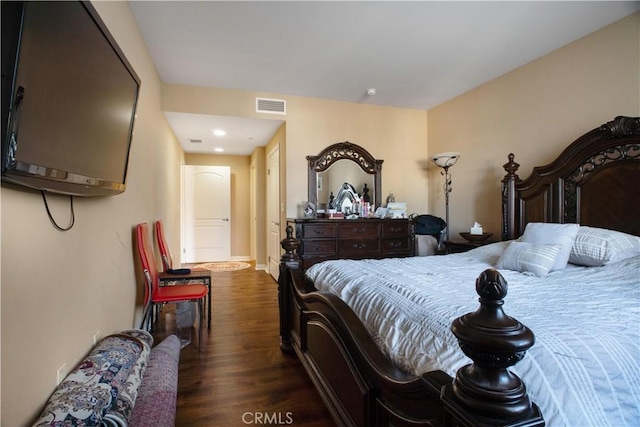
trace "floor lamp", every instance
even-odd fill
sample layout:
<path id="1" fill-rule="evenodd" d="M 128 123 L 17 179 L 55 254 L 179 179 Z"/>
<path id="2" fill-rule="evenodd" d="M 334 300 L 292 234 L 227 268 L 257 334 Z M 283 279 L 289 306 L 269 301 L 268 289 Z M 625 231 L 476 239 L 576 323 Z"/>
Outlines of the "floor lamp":
<path id="1" fill-rule="evenodd" d="M 445 222 L 446 220 L 445 240 L 449 240 L 449 195 L 452 191 L 451 180 L 451 176 L 449 173 L 449 168 L 455 164 L 460 157 L 460 153 L 456 152 L 447 152 L 434 155 L 431 160 L 438 166 L 442 168 L 441 174 L 445 177 L 445 182 L 443 186 L 444 193 L 445 195 L 446 214 Z"/>

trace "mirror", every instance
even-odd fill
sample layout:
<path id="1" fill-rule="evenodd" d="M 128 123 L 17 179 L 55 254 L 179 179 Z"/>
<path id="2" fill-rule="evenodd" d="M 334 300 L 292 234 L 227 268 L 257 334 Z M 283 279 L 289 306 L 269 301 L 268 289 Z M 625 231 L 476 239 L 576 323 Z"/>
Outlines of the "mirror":
<path id="1" fill-rule="evenodd" d="M 365 183 L 374 209 L 381 206 L 381 167 L 384 160 L 376 160 L 366 149 L 346 141 L 331 145 L 315 156 L 307 156 L 308 164 L 308 201 L 320 210 L 327 208 L 331 191 L 336 198 L 345 183 L 349 184 L 362 196 Z"/>
<path id="2" fill-rule="evenodd" d="M 329 208 L 328 203 L 333 194 L 334 208 L 341 212 L 342 201 L 347 198 L 354 202 L 353 194 L 362 196 L 365 190 L 365 185 L 368 197 L 373 206 L 374 199 L 373 190 L 375 183 L 374 176 L 363 171 L 357 163 L 350 161 L 341 161 L 333 164 L 325 171 L 317 173 L 317 193 L 318 209 L 325 209 Z M 346 184 L 349 188 L 343 188 Z"/>

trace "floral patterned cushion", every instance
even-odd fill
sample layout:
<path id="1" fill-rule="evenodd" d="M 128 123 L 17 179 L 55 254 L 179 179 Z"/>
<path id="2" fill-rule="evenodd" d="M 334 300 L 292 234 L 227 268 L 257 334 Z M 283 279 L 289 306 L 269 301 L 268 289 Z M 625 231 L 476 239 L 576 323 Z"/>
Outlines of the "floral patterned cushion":
<path id="1" fill-rule="evenodd" d="M 148 362 L 151 347 L 154 339 L 148 332 L 141 330 L 131 330 L 106 337 L 96 344 L 89 354 L 64 380 L 57 388 L 34 426 L 126 426 L 130 417 L 141 381 Z"/>

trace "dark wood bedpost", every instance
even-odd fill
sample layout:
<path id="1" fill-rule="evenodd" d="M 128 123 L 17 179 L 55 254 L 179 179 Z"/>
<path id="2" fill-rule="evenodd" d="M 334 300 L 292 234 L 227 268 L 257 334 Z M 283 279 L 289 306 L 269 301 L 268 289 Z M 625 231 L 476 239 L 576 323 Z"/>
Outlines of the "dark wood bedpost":
<path id="1" fill-rule="evenodd" d="M 290 281 L 291 283 L 290 269 L 299 268 L 299 257 L 296 251 L 299 245 L 299 241 L 293 237 L 293 229 L 289 224 L 286 228 L 286 238 L 281 241 L 281 246 L 285 252 L 281 258 L 279 271 L 278 290 L 278 294 L 280 321 L 280 333 L 281 341 L 280 348 L 284 353 L 291 354 L 294 352 L 291 342 L 291 327 L 289 323 L 291 316 L 290 310 L 291 308 L 291 292 Z"/>
<path id="2" fill-rule="evenodd" d="M 520 378 L 507 369 L 521 360 L 527 351 L 534 343 L 534 335 L 531 330 L 517 320 L 506 315 L 502 309 L 503 299 L 507 293 L 507 282 L 497 270 L 490 268 L 481 273 L 476 282 L 476 290 L 479 296 L 480 307 L 476 312 L 466 314 L 454 320 L 451 329 L 458 340 L 461 350 L 474 362 L 459 369 L 453 382 L 445 387 L 443 398 L 448 413 L 461 425 L 477 425 L 479 414 L 481 423 L 489 425 L 516 425 L 520 427 L 544 426 L 544 421 L 537 406 L 530 401 L 524 384 Z"/>
<path id="3" fill-rule="evenodd" d="M 515 185 L 520 179 L 516 173 L 520 165 L 514 161 L 514 154 L 510 153 L 508 156 L 508 162 L 502 166 L 508 172 L 502 180 L 502 240 L 511 240 L 519 236 L 515 236 L 516 230 L 516 226 L 520 226 L 516 223 L 517 211 L 520 207 L 516 205 L 516 194 Z"/>

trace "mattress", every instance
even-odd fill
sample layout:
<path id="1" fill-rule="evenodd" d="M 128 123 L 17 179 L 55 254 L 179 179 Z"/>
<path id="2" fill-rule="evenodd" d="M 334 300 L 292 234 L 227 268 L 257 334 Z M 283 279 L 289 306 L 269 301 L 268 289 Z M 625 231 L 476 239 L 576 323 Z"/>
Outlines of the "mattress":
<path id="1" fill-rule="evenodd" d="M 548 426 L 640 426 L 640 257 L 636 256 L 601 267 L 580 267 L 569 264 L 565 269 L 552 272 L 542 278 L 526 273 L 500 270 L 509 285 L 504 307 L 505 312 L 525 324 L 534 332 L 536 341 L 520 363 L 510 369 L 525 381 L 531 399 L 540 407 Z M 328 261 L 312 266 L 306 273 L 318 290 L 331 292 L 345 301 L 360 318 L 380 347 L 397 367 L 416 375 L 439 368 L 453 377 L 457 369 L 471 362 L 461 351 L 450 328 L 454 318 L 476 310 L 479 305 L 474 282 L 482 271 L 494 266 L 508 242 L 498 242 L 463 253 L 441 256 L 370 260 L 344 260 Z"/>

